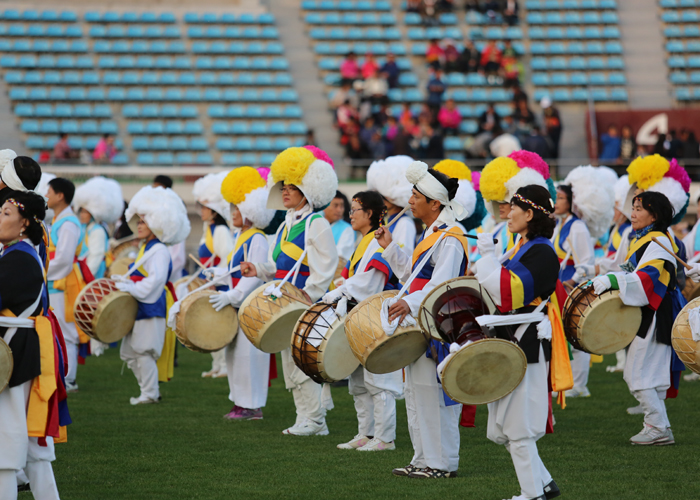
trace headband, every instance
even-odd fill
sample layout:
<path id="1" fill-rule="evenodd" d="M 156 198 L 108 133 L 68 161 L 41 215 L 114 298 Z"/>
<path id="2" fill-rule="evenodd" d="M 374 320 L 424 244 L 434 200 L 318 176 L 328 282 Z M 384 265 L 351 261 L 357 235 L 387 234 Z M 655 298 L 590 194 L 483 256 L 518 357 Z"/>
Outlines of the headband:
<path id="1" fill-rule="evenodd" d="M 455 220 L 461 220 L 465 218 L 469 215 L 465 209 L 459 202 L 454 199 L 450 200 L 447 188 L 436 178 L 428 171 L 428 166 L 425 162 L 415 161 L 408 168 L 406 172 L 406 178 L 419 192 L 428 198 L 439 201 L 451 214 Z"/>
<path id="2" fill-rule="evenodd" d="M 27 192 L 29 191 L 20 179 L 16 172 L 14 164 L 14 159 L 18 156 L 11 150 L 5 150 L 0 153 L 5 153 L 0 155 L 0 162 L 5 161 L 4 165 L 0 171 L 0 180 L 9 188 L 15 191 Z"/>
<path id="3" fill-rule="evenodd" d="M 379 221 L 379 225 L 380 227 L 384 226 L 385 222 L 385 219 L 387 211 L 386 206 L 383 206 L 380 214 Z M 357 202 L 363 209 L 364 211 L 364 206 L 362 202 L 359 198 L 353 196 L 352 201 L 353 201 Z"/>
<path id="4" fill-rule="evenodd" d="M 20 212 L 21 212 L 25 211 L 25 207 L 23 203 L 16 201 L 14 198 L 10 198 L 5 201 L 17 207 Z M 32 216 L 33 220 L 39 224 L 41 224 L 41 222 L 35 215 Z"/>
<path id="5" fill-rule="evenodd" d="M 551 215 L 551 211 L 549 211 L 537 204 L 530 200 L 525 198 L 519 194 L 517 193 L 512 197 L 522 202 L 527 204 L 549 216 Z"/>

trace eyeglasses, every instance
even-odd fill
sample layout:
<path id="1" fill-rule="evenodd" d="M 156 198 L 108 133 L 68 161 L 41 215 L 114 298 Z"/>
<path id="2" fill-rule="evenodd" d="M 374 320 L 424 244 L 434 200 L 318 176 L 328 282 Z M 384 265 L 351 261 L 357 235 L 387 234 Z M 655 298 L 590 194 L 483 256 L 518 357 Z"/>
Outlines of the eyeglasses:
<path id="1" fill-rule="evenodd" d="M 301 191 L 296 187 L 291 185 L 287 185 L 280 188 L 281 193 L 285 194 L 289 194 Z"/>
<path id="2" fill-rule="evenodd" d="M 349 211 L 349 215 L 351 216 L 355 214 L 353 213 L 360 211 L 364 211 L 364 209 L 363 208 L 359 208 L 357 209 L 352 209 Z"/>

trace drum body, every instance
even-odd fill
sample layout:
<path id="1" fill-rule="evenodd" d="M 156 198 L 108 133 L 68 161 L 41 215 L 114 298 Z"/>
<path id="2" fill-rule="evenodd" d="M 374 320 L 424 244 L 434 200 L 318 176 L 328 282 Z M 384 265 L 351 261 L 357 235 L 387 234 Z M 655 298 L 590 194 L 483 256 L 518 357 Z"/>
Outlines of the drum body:
<path id="1" fill-rule="evenodd" d="M 521 348 L 513 342 L 501 339 L 483 338 L 474 342 L 467 342 L 466 346 L 451 356 L 443 368 L 441 376 L 443 390 L 452 399 L 461 403 L 474 405 L 485 404 L 501 399 L 515 390 L 522 380 L 527 369 L 527 359 Z"/>
<path id="2" fill-rule="evenodd" d="M 694 372 L 700 374 L 700 342 L 693 339 L 688 317 L 690 310 L 700 307 L 700 298 L 696 298 L 688 303 L 677 316 L 672 329 L 672 345 L 676 353 L 685 366 Z"/>
<path id="3" fill-rule="evenodd" d="M 700 283 L 695 283 L 690 278 L 686 278 L 685 286 L 682 292 L 683 295 L 686 299 L 689 302 L 696 298 L 700 297 Z"/>
<path id="4" fill-rule="evenodd" d="M 74 316 L 76 325 L 83 331 L 90 336 L 105 343 L 111 343 L 122 339 L 132 330 L 135 322 L 139 303 L 130 294 L 118 290 L 114 281 L 108 278 L 101 278 L 91 282 L 78 294 L 74 307 Z"/>
<path id="5" fill-rule="evenodd" d="M 564 305 L 563 318 L 564 331 L 568 341 L 577 349 L 593 354 L 602 355 L 613 353 L 628 346 L 634 338 L 641 324 L 642 318 L 641 308 L 625 305 L 619 297 L 619 290 L 607 290 L 600 295 L 596 294 L 590 282 L 584 282 L 572 290 Z"/>
<path id="6" fill-rule="evenodd" d="M 285 283 L 282 288 L 284 293 L 281 297 L 265 296 L 264 291 L 274 283 L 276 287 L 281 281 L 263 284 L 257 289 L 250 293 L 241 305 L 238 315 L 239 323 L 243 332 L 255 347 L 266 353 L 276 353 L 290 347 L 291 338 L 297 321 L 309 306 L 307 297 L 301 290 L 289 283 Z"/>
<path id="7" fill-rule="evenodd" d="M 178 297 L 187 293 L 191 292 L 195 290 L 206 283 L 204 279 L 197 277 L 193 279 L 191 276 L 186 276 L 179 279 L 173 283 L 173 287 L 175 290 Z M 192 280 L 188 285 L 186 290 L 180 290 L 181 286 L 189 280 Z"/>
<path id="8" fill-rule="evenodd" d="M 225 347 L 233 341 L 238 331 L 238 318 L 236 310 L 230 305 L 217 312 L 209 302 L 209 297 L 216 292 L 212 290 L 206 289 L 188 295 L 181 301 L 180 310 L 176 318 L 176 334 L 181 343 L 191 350 L 206 353 L 217 351 Z"/>
<path id="9" fill-rule="evenodd" d="M 14 362 L 11 350 L 9 346 L 4 340 L 0 338 L 0 393 L 8 386 L 13 370 Z"/>
<path id="10" fill-rule="evenodd" d="M 417 360 L 421 355 L 425 355 L 428 345 L 428 338 L 423 333 L 418 325 L 410 327 L 398 327 L 392 336 L 387 336 L 382 327 L 381 320 L 381 308 L 384 301 L 397 295 L 398 291 L 383 291 L 368 298 L 358 304 L 353 310 L 349 312 L 345 320 L 345 332 L 351 349 L 354 355 L 369 372 L 379 374 L 392 372 L 402 368 Z"/>
<path id="11" fill-rule="evenodd" d="M 138 250 L 139 239 L 131 239 L 131 240 L 121 243 L 112 250 L 113 261 L 105 275 L 109 277 L 113 275 L 122 275 L 128 272 L 129 265 L 134 263 Z"/>

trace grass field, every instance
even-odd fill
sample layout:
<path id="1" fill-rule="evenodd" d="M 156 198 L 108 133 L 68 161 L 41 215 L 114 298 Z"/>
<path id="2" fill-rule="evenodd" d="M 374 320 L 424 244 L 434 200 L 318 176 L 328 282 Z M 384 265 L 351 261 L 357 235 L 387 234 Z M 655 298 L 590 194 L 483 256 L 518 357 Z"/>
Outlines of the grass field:
<path id="1" fill-rule="evenodd" d="M 398 432 L 396 452 L 370 453 L 337 450 L 335 444 L 352 439 L 357 429 L 352 399 L 345 388 L 333 388 L 335 407 L 328 415 L 329 436 L 300 438 L 280 433 L 295 420 L 292 396 L 285 390 L 281 378 L 273 381 L 263 421 L 229 422 L 221 418 L 230 408 L 226 379 L 202 379 L 199 374 L 210 366 L 211 356 L 193 353 L 179 346 L 180 365 L 170 383 L 161 385 L 162 404 L 131 407 L 127 400 L 139 392 L 132 373 L 123 367 L 115 348 L 99 358 L 91 358 L 79 370 L 80 392 L 69 397 L 73 424 L 69 427 L 67 444 L 58 445 L 54 469 L 62 499 L 308 499 L 407 498 L 500 500 L 520 493 L 518 483 L 507 450 L 486 439 L 486 407 L 479 407 L 476 428 L 462 428 L 459 478 L 432 481 L 392 477 L 391 468 L 408 464 L 412 456 L 403 401 L 398 402 Z M 688 499 L 700 497 L 700 429 L 698 422 L 700 403 L 700 384 L 682 384 L 680 397 L 667 403 L 677 445 L 662 447 L 632 447 L 627 440 L 642 428 L 642 416 L 628 416 L 624 410 L 635 403 L 619 374 L 605 373 L 604 366 L 615 361 L 610 355 L 602 365 L 594 365 L 589 385 L 593 398 L 570 401 L 566 410 L 555 410 L 555 432 L 539 441 L 540 454 L 563 492 L 562 499 Z M 22 493 L 20 499 L 32 498 L 29 493 Z"/>

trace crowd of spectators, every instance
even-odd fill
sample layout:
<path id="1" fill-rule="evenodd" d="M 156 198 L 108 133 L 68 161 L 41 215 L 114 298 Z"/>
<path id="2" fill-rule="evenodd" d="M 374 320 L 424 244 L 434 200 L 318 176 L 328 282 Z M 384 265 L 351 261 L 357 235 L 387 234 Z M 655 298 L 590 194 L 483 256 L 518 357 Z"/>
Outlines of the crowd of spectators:
<path id="1" fill-rule="evenodd" d="M 468 11 L 475 11 L 484 14 L 491 23 L 498 23 L 502 22 L 512 26 L 518 23 L 519 8 L 517 0 L 464 0 L 463 5 L 464 9 Z M 445 12 L 452 12 L 456 10 L 460 7 L 455 0 L 406 0 L 406 11 L 420 14 L 423 23 L 429 26 L 439 24 L 439 14 Z"/>
<path id="2" fill-rule="evenodd" d="M 54 146 L 53 150 L 51 155 L 45 154 L 39 159 L 43 162 L 52 162 L 58 164 L 93 163 L 109 164 L 118 153 L 115 143 L 115 139 L 113 135 L 109 134 L 104 134 L 95 147 L 92 154 L 82 150 L 71 147 L 68 133 L 62 133 Z"/>
<path id="3" fill-rule="evenodd" d="M 700 145 L 694 131 L 683 127 L 678 133 L 674 128 L 666 133 L 658 134 L 656 143 L 652 145 L 646 145 L 638 144 L 635 139 L 636 136 L 629 125 L 625 125 L 620 129 L 614 124 L 609 126 L 606 132 L 601 135 L 599 143 L 599 160 L 611 164 L 626 165 L 639 155 L 658 154 L 669 159 L 673 158 L 695 160 L 700 159 Z"/>

